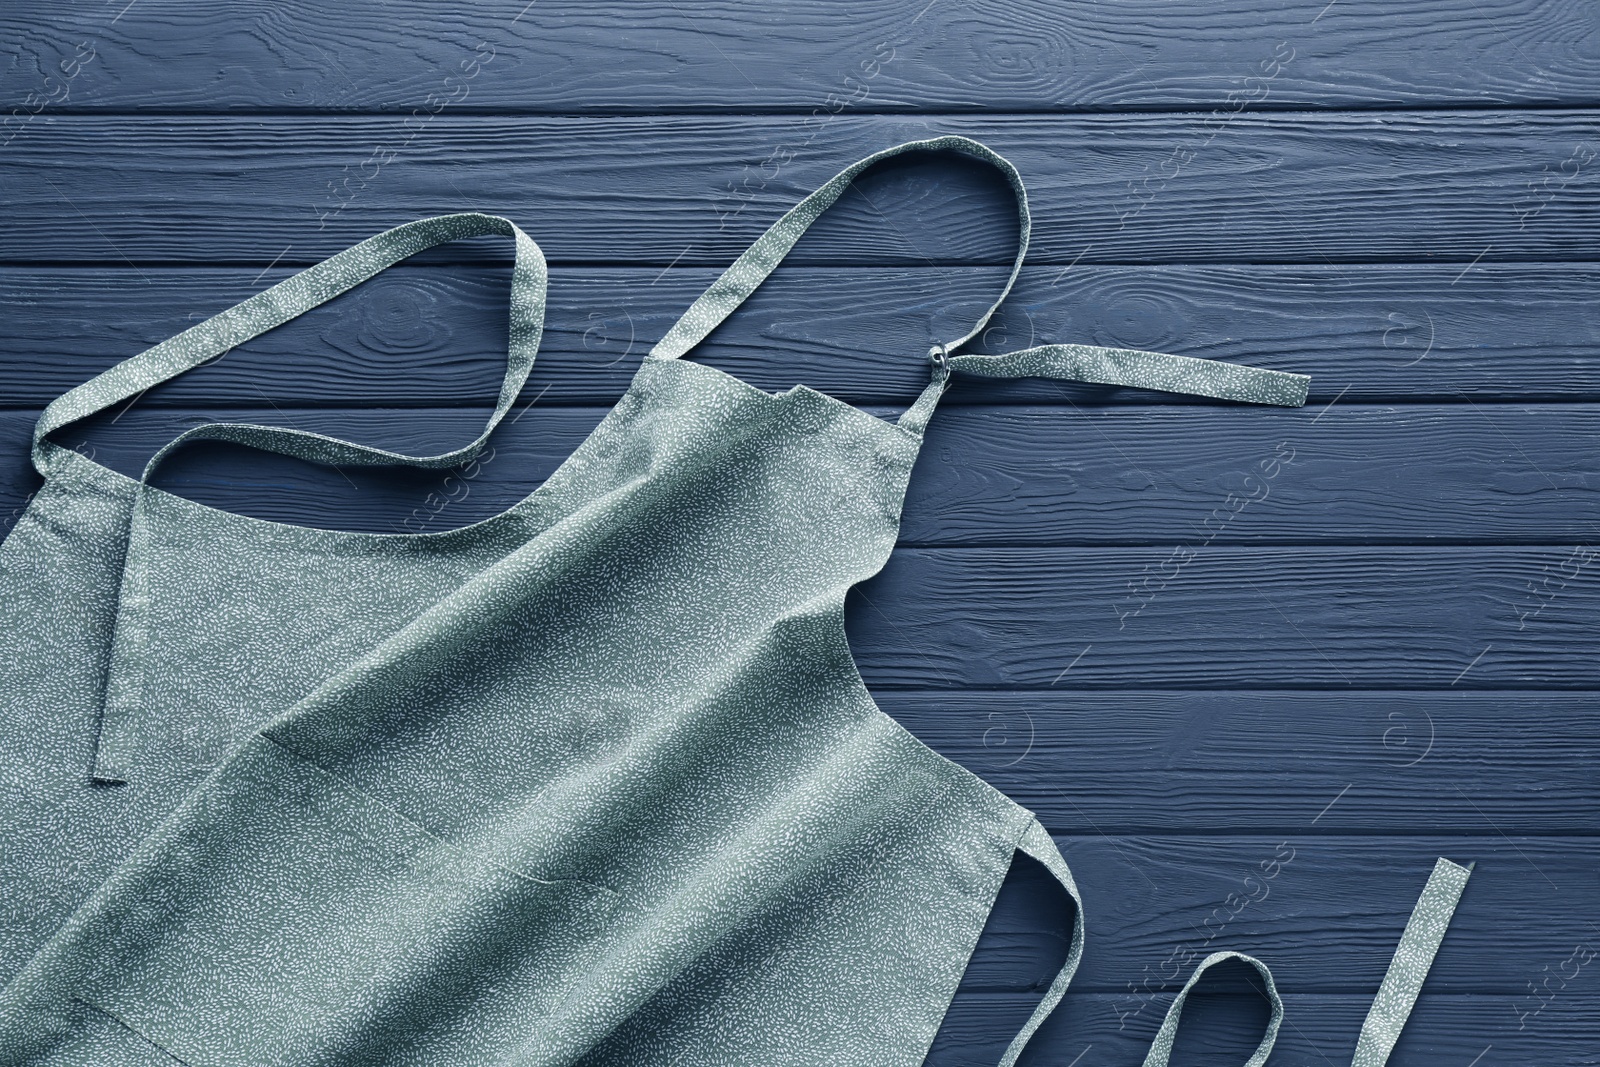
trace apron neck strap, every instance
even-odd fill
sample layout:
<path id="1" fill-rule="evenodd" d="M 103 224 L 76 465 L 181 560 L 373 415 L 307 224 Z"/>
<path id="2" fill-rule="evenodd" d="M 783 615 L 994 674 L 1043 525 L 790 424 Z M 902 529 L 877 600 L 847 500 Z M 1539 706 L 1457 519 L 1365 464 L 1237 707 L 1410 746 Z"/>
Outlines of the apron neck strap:
<path id="1" fill-rule="evenodd" d="M 1035 376 L 1153 389 L 1255 403 L 1296 406 L 1304 404 L 1310 377 L 1202 359 L 1133 350 L 1079 345 L 1046 345 L 997 356 L 955 354 L 958 349 L 980 333 L 1009 293 L 1018 277 L 1028 247 L 1031 224 L 1026 192 L 1019 174 L 1009 161 L 977 141 L 953 135 L 902 144 L 870 155 L 847 167 L 777 220 L 693 303 L 649 353 L 652 359 L 676 359 L 691 350 L 748 298 L 774 270 L 816 218 L 839 199 L 855 177 L 880 160 L 911 151 L 955 150 L 993 165 L 1004 174 L 1016 197 L 1019 223 L 1018 250 L 1009 275 L 997 299 L 964 335 L 932 347 L 933 379 L 898 422 L 904 428 L 921 435 L 953 371 L 993 377 Z"/>
<path id="2" fill-rule="evenodd" d="M 951 352 L 981 332 L 1010 291 L 1020 271 L 1029 242 L 1030 220 L 1026 192 L 1019 174 L 1011 163 L 980 142 L 954 135 L 905 143 L 874 153 L 847 167 L 777 220 L 701 295 L 652 349 L 649 356 L 659 359 L 676 359 L 691 350 L 762 284 L 816 218 L 842 196 L 854 178 L 877 162 L 906 152 L 947 150 L 963 153 L 993 165 L 1004 174 L 1016 198 L 1019 224 L 1018 248 L 1012 269 L 1000 295 L 967 333 L 941 346 Z"/>
<path id="3" fill-rule="evenodd" d="M 298 273 L 112 368 L 57 398 L 43 411 L 32 436 L 33 461 L 43 474 L 54 445 L 44 440 L 49 433 L 143 392 L 205 362 L 325 302 L 418 252 L 458 238 L 495 234 L 514 237 L 515 256 L 511 286 L 508 360 L 496 405 L 481 435 L 461 448 L 433 456 L 410 456 L 304 431 L 237 424 L 212 424 L 189 430 L 158 452 L 146 469 L 145 476 L 176 446 L 191 439 L 229 440 L 317 462 L 360 465 L 401 464 L 433 468 L 452 466 L 473 459 L 519 395 L 533 364 L 543 329 L 547 275 L 546 263 L 538 246 L 509 219 L 477 213 L 460 213 L 419 220 L 385 231 Z"/>

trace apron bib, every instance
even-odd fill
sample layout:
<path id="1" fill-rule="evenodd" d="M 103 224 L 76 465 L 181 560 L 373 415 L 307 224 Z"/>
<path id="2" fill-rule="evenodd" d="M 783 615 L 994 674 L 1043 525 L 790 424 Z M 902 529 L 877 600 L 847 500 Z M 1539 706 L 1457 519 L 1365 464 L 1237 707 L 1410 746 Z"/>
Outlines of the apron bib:
<path id="1" fill-rule="evenodd" d="M 884 150 L 846 169 L 779 220 L 700 297 L 647 357 L 618 404 L 548 480 L 500 516 L 442 534 L 367 534 L 308 529 L 220 512 L 123 477 L 45 439 L 47 433 L 214 357 L 434 243 L 489 232 L 515 239 L 508 372 L 484 434 L 449 454 L 413 458 L 298 430 L 214 423 L 178 437 L 234 441 L 322 462 L 455 466 L 475 456 L 526 380 L 542 326 L 546 267 L 536 245 L 507 220 L 476 214 L 426 219 L 376 236 L 115 367 L 51 404 L 35 432 L 35 460 L 47 482 L 0 551 L 1 640 L 19 668 L 0 693 L 6 929 L 0 952 L 0 1064 L 824 1064 L 910 1067 L 923 1061 L 1017 850 L 1046 865 L 1076 905 L 1069 958 L 1001 1061 L 1009 1067 L 1064 993 L 1082 954 L 1085 919 L 1068 865 L 1033 813 L 926 746 L 878 708 L 860 679 L 844 633 L 844 595 L 888 560 L 922 434 L 952 373 L 1048 376 L 1271 404 L 1302 404 L 1305 376 L 1131 350 L 1052 344 L 996 357 L 955 353 L 982 330 L 1019 274 L 1030 228 L 1024 186 L 1010 164 L 976 141 L 947 136 Z M 682 357 L 740 304 L 859 172 L 890 154 L 954 149 L 999 167 L 1018 197 L 1020 247 L 1005 289 L 970 332 L 931 351 L 931 383 L 895 423 L 800 385 L 775 395 Z M 1439 860 L 1363 1030 L 1356 1064 L 1378 1067 L 1399 1033 L 1465 881 L 1466 869 Z M 1187 994 L 1209 966 L 1233 958 L 1257 968 L 1274 1011 L 1250 1067 L 1266 1060 L 1283 1014 L 1269 970 L 1249 956 L 1221 952 L 1204 960 L 1169 1009 L 1145 1064 L 1165 1064 Z"/>

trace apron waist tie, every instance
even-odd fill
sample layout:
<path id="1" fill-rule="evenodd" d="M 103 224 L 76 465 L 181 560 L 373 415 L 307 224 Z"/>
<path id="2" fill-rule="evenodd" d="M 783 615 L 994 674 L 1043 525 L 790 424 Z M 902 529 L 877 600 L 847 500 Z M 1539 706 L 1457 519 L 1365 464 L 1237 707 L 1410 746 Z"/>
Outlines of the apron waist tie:
<path id="1" fill-rule="evenodd" d="M 947 345 L 936 345 L 929 353 L 935 369 L 932 382 L 900 419 L 900 425 L 917 433 L 922 433 L 953 371 L 998 378 L 1040 377 L 1156 390 L 1250 403 L 1295 407 L 1305 404 L 1310 376 L 1206 359 L 1138 350 L 1069 344 L 1048 344 L 999 355 L 949 354 Z"/>
<path id="2" fill-rule="evenodd" d="M 1026 1044 L 1062 998 L 1082 958 L 1085 923 L 1082 900 L 1070 870 L 1056 845 L 1042 825 L 1034 817 L 1017 843 L 1017 848 L 1044 865 L 1063 887 L 1075 905 L 1074 929 L 1067 958 L 1039 1004 L 1008 1047 L 1000 1062 L 1000 1067 L 1013 1067 Z"/>
<path id="3" fill-rule="evenodd" d="M 1471 869 L 1439 857 L 1414 909 L 1361 1031 L 1351 1067 L 1383 1067 L 1409 1015 L 1445 933 Z M 1003 1054 L 999 1067 L 1014 1067 L 1028 1041 L 1062 999 L 1083 955 L 1084 917 L 1081 896 L 1063 856 L 1038 820 L 1032 819 L 1015 846 L 1045 866 L 1067 892 L 1075 906 L 1074 930 L 1068 956 L 1042 999 Z M 1218 951 L 1202 960 L 1173 1000 L 1152 1042 L 1143 1067 L 1167 1067 L 1186 998 L 1210 967 L 1228 960 L 1239 960 L 1254 968 L 1264 981 L 1263 991 L 1272 1009 L 1260 1043 L 1243 1067 L 1262 1067 L 1274 1046 L 1285 1010 L 1269 968 L 1257 958 L 1233 951 Z"/>
<path id="4" fill-rule="evenodd" d="M 1351 1067 L 1383 1067 L 1410 1013 L 1440 945 L 1473 865 L 1460 866 L 1440 856 L 1417 902 L 1362 1028 Z"/>

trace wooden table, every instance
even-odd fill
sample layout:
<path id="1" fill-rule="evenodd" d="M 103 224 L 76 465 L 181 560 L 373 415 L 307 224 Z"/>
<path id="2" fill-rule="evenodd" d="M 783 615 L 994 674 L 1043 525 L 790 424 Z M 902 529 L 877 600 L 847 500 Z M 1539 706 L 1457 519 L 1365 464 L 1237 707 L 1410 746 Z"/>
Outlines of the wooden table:
<path id="1" fill-rule="evenodd" d="M 552 260 L 549 329 L 521 409 L 470 478 L 326 470 L 216 445 L 187 449 L 157 482 L 206 503 L 286 522 L 413 533 L 463 524 L 504 509 L 545 477 L 620 395 L 643 353 L 712 277 L 797 198 L 864 153 L 901 141 L 951 131 L 981 138 L 1014 161 L 1030 185 L 1037 222 L 1028 268 L 981 350 L 1058 340 L 1151 348 L 1312 374 L 1304 410 L 1261 409 L 1044 381 L 958 383 L 934 420 L 904 514 L 903 547 L 853 598 L 850 637 L 881 704 L 932 745 L 1042 813 L 1084 888 L 1090 939 L 1079 979 L 1025 1063 L 1134 1065 L 1193 958 L 1226 946 L 1269 961 L 1289 1004 L 1274 1064 L 1345 1064 L 1408 913 L 1437 855 L 1478 866 L 1393 1063 L 1417 1067 L 1600 1063 L 1600 790 L 1594 766 L 1600 735 L 1600 480 L 1593 457 L 1600 416 L 1600 10 L 1582 0 L 982 2 L 483 4 L 460 9 L 412 0 L 317 5 L 117 0 L 100 8 L 0 13 L 0 98 L 13 116 L 0 137 L 0 519 L 7 528 L 35 485 L 24 444 L 39 407 L 100 369 L 377 230 L 427 214 L 476 209 L 513 217 Z M 116 413 L 60 435 L 127 473 L 182 427 L 221 418 L 314 428 L 409 451 L 440 450 L 474 434 L 501 374 L 509 245 L 467 241 L 424 256 Z M 959 334 L 998 289 L 1016 234 L 1004 185 L 977 166 L 946 158 L 897 161 L 864 176 L 758 295 L 693 356 L 775 391 L 802 382 L 882 414 L 904 407 L 926 379 L 928 344 Z M 1019 860 L 929 1062 L 992 1065 L 1063 956 L 1069 914 L 1039 869 Z M 1241 1063 L 1266 1011 L 1240 976 L 1222 975 L 1191 1011 L 1175 1062 Z"/>

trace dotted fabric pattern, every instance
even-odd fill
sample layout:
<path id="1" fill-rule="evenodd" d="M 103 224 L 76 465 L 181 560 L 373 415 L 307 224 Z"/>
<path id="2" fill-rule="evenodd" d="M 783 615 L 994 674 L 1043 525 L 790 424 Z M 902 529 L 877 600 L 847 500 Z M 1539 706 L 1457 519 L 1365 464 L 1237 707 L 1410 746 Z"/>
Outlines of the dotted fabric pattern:
<path id="1" fill-rule="evenodd" d="M 1016 850 L 1029 852 L 1078 900 L 1066 862 L 1032 813 L 927 747 L 879 709 L 862 683 L 844 633 L 844 595 L 888 560 L 923 428 L 955 360 L 942 360 L 908 418 L 891 424 L 802 385 L 774 396 L 715 369 L 677 359 L 741 301 L 843 187 L 838 178 L 713 286 L 640 369 L 616 407 L 550 478 L 501 515 L 443 534 L 391 535 L 309 529 L 217 511 L 114 473 L 44 435 L 217 355 L 432 243 L 489 232 L 516 238 L 507 376 L 485 437 L 527 378 L 543 318 L 544 264 L 536 246 L 506 220 L 474 214 L 423 220 L 377 236 L 110 370 L 54 402 L 39 421 L 34 455 L 47 481 L 0 550 L 0 658 L 12 664 L 0 702 L 0 1064 L 718 1064 L 912 1066 L 924 1058 Z M 484 438 L 443 456 L 412 457 L 296 431 L 220 424 L 189 432 L 332 462 L 460 463 Z M 1131 384 L 1208 385 L 1243 368 L 1162 379 L 1165 355 L 1105 357 Z M 1064 992 L 1083 951 L 1081 905 L 1067 962 L 1003 1060 L 1008 1067 Z M 878 153 L 949 147 L 995 161 L 1014 180 L 1026 239 L 1026 201 L 1010 164 L 966 138 L 939 138 Z"/>
<path id="2" fill-rule="evenodd" d="M 1144 1062 L 1144 1067 L 1166 1067 L 1174 1045 L 1183 1007 L 1189 993 L 1198 983 L 1209 968 L 1226 960 L 1239 960 L 1254 968 L 1262 978 L 1264 985 L 1263 991 L 1271 1006 L 1271 1014 L 1260 1043 L 1246 1062 L 1244 1067 L 1262 1067 L 1273 1047 L 1284 1016 L 1284 1008 L 1270 971 L 1259 959 L 1237 952 L 1223 951 L 1210 954 L 1198 965 L 1169 1007 Z"/>
<path id="3" fill-rule="evenodd" d="M 48 433 L 138 395 L 343 293 L 397 262 L 442 243 L 469 237 L 496 234 L 514 237 L 515 257 L 512 273 L 507 367 L 494 409 L 482 433 L 465 446 L 436 456 L 410 456 L 314 433 L 284 428 L 233 424 L 208 424 L 184 432 L 150 460 L 146 475 L 173 449 L 193 440 L 228 441 L 319 462 L 344 465 L 404 464 L 433 469 L 453 467 L 476 457 L 525 384 L 542 337 L 548 269 L 540 248 L 508 219 L 476 213 L 461 213 L 418 220 L 378 234 L 115 366 L 50 403 L 37 422 L 33 437 L 33 459 L 42 475 L 54 452 L 45 438 Z"/>
<path id="4" fill-rule="evenodd" d="M 0 1000 L 0 1062 L 70 1063 L 84 1042 L 85 1004 L 123 1027 L 95 1030 L 95 1041 L 162 1049 L 182 1063 L 773 1063 L 918 1064 L 925 1054 L 1031 815 L 972 775 L 932 752 L 879 710 L 859 682 L 842 626 L 845 591 L 880 568 L 891 548 L 917 441 L 899 428 L 805 389 L 775 397 L 693 362 L 648 360 L 620 405 L 562 468 L 505 517 L 439 536 L 356 535 L 264 524 L 120 481 L 74 453 L 5 547 L 5 634 L 23 634 L 24 679 L 5 695 L 7 788 L 5 880 L 28 903 L 32 937 L 8 943 L 8 984 Z M 77 700 L 55 698 L 73 636 L 50 629 L 60 575 L 75 565 L 53 540 L 103 505 L 108 529 L 121 502 L 129 561 L 99 567 L 95 620 L 111 645 L 105 734 Z M 62 857 L 93 857 L 71 881 L 46 884 Z M 123 786 L 93 786 L 86 773 L 96 757 Z"/>
<path id="5" fill-rule="evenodd" d="M 1448 926 L 1472 867 L 1458 865 L 1441 856 L 1436 864 L 1416 904 L 1372 1006 L 1364 1022 L 1351 1067 L 1383 1067 L 1410 1014 Z"/>
<path id="6" fill-rule="evenodd" d="M 698 298 L 649 354 L 665 360 L 683 355 L 701 341 L 767 278 L 817 217 L 840 198 L 857 175 L 884 159 L 910 152 L 948 151 L 968 155 L 998 168 L 1005 177 L 1017 201 L 1019 226 L 1018 249 L 1010 274 L 998 298 L 965 335 L 943 346 L 950 352 L 979 334 L 1009 293 L 1019 274 L 1029 245 L 1031 218 L 1025 188 L 1019 173 L 1009 161 L 981 143 L 965 137 L 951 135 L 904 143 L 868 156 L 844 169 L 775 222 Z"/>
<path id="7" fill-rule="evenodd" d="M 1070 870 L 1043 826 L 1035 819 L 1030 824 L 1019 841 L 1018 848 L 1046 867 L 1063 887 L 1075 905 L 1074 928 L 1066 959 L 1039 1004 L 1008 1047 L 1001 1060 L 1000 1067 L 1013 1067 L 1034 1033 L 1061 1000 L 1081 960 L 1084 948 L 1085 919 L 1082 899 Z"/>
<path id="8" fill-rule="evenodd" d="M 951 370 L 986 377 L 1045 377 L 1100 384 L 1125 386 L 1259 404 L 1298 407 L 1305 403 L 1310 380 L 1309 376 L 1204 359 L 1142 351 L 1067 344 L 1050 344 L 995 356 L 967 354 L 949 358 Z"/>

